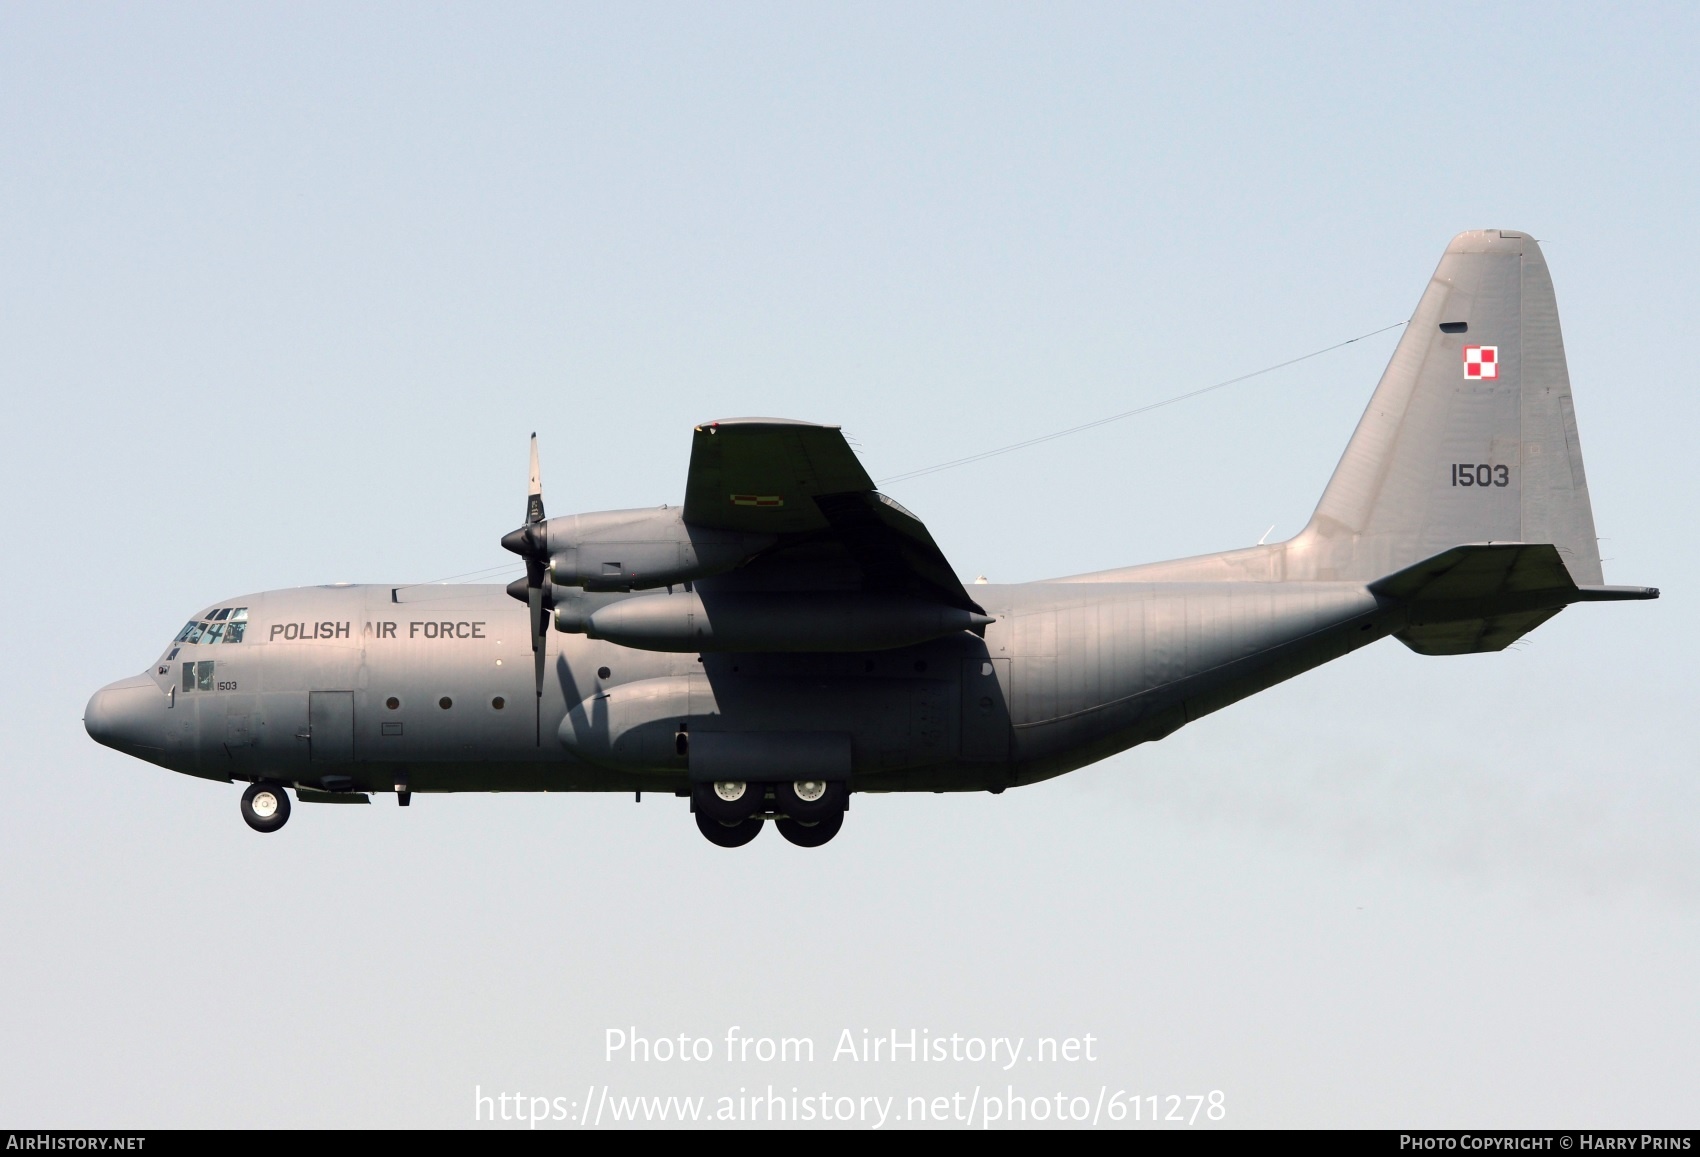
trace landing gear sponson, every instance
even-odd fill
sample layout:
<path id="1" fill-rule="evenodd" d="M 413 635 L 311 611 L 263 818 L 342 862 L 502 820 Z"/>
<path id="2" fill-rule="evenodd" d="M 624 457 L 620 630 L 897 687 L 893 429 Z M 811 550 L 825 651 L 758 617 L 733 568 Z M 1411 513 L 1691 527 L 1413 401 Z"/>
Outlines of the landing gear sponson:
<path id="1" fill-rule="evenodd" d="M 772 818 L 782 837 L 799 847 L 818 847 L 828 842 L 840 831 L 849 800 L 845 783 L 825 780 L 801 780 L 776 783 L 759 783 L 748 781 L 720 781 L 693 785 L 691 800 L 698 828 L 709 841 L 721 847 L 741 847 L 761 833 L 764 822 Z"/>

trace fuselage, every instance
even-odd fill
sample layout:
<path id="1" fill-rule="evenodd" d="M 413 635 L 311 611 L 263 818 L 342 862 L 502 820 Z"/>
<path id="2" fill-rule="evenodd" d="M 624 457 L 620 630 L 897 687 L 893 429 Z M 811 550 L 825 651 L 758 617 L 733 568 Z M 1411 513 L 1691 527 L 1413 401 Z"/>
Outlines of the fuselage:
<path id="1" fill-rule="evenodd" d="M 405 781 L 412 791 L 685 791 L 689 782 L 688 735 L 784 731 L 848 736 L 854 790 L 995 790 L 1048 778 L 1169 733 L 1191 720 L 1395 630 L 1394 612 L 1357 582 L 1143 582 L 1063 580 L 1017 585 L 976 585 L 973 592 L 994 623 L 903 649 L 856 653 L 684 654 L 633 649 L 575 634 L 548 633 L 542 697 L 536 696 L 526 608 L 497 586 L 344 585 L 273 591 L 226 600 L 200 615 L 145 673 L 97 692 L 85 718 L 96 739 L 173 770 L 220 781 L 265 779 L 341 792 L 386 791 Z M 240 640 L 228 627 L 211 643 L 212 627 L 240 615 Z"/>

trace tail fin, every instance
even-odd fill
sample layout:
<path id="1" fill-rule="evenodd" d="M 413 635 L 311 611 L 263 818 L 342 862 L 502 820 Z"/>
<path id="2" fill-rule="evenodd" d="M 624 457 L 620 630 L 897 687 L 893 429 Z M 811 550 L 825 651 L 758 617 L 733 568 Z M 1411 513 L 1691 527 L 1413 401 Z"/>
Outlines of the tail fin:
<path id="1" fill-rule="evenodd" d="M 1375 579 L 1462 544 L 1489 542 L 1550 543 L 1556 547 L 1574 582 L 1584 586 L 1603 582 L 1552 283 L 1537 241 L 1525 234 L 1488 229 L 1461 233 L 1450 242 L 1306 530 L 1289 545 L 1289 567 L 1323 579 Z"/>

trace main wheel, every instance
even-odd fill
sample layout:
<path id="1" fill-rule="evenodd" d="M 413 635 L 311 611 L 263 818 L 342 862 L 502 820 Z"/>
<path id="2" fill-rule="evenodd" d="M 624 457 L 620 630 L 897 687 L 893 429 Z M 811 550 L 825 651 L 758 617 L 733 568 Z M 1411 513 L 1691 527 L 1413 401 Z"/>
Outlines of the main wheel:
<path id="1" fill-rule="evenodd" d="M 848 794 L 844 781 L 801 780 L 783 782 L 775 785 L 776 811 L 800 822 L 813 823 L 845 810 Z"/>
<path id="2" fill-rule="evenodd" d="M 283 785 L 270 781 L 261 781 L 250 786 L 241 797 L 241 813 L 244 820 L 253 830 L 264 833 L 274 832 L 284 826 L 290 816 L 290 804 L 288 795 Z"/>
<path id="3" fill-rule="evenodd" d="M 758 837 L 764 825 L 764 820 L 759 816 L 749 816 L 739 821 L 727 822 L 716 819 L 700 810 L 695 813 L 697 825 L 704 837 L 718 846 L 731 848 L 743 846 Z"/>
<path id="4" fill-rule="evenodd" d="M 712 783 L 695 784 L 692 789 L 693 809 L 699 816 L 706 816 L 723 822 L 736 823 L 756 814 L 764 809 L 766 788 L 764 784 L 745 781 L 717 781 Z"/>
<path id="5" fill-rule="evenodd" d="M 786 840 L 800 847 L 817 847 L 825 844 L 837 835 L 843 824 L 844 814 L 841 809 L 816 822 L 805 823 L 791 818 L 781 818 L 775 821 L 779 831 Z"/>

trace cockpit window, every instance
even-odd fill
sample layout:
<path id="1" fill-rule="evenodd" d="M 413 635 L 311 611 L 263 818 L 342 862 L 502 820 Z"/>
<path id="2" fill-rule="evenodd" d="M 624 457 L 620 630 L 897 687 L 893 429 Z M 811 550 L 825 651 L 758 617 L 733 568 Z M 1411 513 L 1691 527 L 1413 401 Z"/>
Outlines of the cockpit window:
<path id="1" fill-rule="evenodd" d="M 226 607 L 208 611 L 199 618 L 186 624 L 173 641 L 177 644 L 211 644 L 220 642 L 239 643 L 244 639 L 248 607 Z"/>
<path id="2" fill-rule="evenodd" d="M 215 661 L 209 660 L 194 662 L 186 662 L 182 664 L 182 688 L 184 692 L 213 690 L 214 684 Z"/>

